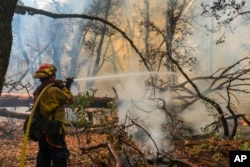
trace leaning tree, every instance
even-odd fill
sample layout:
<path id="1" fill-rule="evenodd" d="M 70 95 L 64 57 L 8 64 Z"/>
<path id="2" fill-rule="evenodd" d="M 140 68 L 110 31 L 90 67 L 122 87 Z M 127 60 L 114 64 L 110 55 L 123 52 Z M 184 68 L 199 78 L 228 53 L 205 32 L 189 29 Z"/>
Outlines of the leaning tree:
<path id="1" fill-rule="evenodd" d="M 0 96 L 2 91 L 2 90 L 5 80 L 5 75 L 8 68 L 12 44 L 12 19 L 15 11 L 16 3 L 17 5 L 17 0 L 0 0 L 0 37 L 1 35 L 0 42 Z"/>

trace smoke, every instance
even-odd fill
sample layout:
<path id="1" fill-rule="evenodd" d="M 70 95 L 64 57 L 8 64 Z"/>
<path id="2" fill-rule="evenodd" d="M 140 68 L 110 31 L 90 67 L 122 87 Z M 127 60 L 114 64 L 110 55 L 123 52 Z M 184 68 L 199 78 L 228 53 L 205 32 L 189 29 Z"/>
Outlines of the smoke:
<path id="1" fill-rule="evenodd" d="M 144 77 L 139 77 L 136 79 L 127 79 L 125 84 L 122 89 L 118 91 L 121 96 L 120 98 L 123 102 L 118 106 L 119 112 L 119 119 L 120 123 L 124 123 L 125 118 L 128 117 L 131 119 L 135 120 L 135 122 L 144 128 L 150 135 L 154 140 L 157 145 L 157 147 L 161 148 L 164 137 L 165 136 L 162 131 L 162 124 L 166 122 L 166 117 L 164 112 L 158 109 L 154 102 L 150 100 L 147 94 L 145 86 L 143 83 L 139 82 L 143 78 L 145 79 L 145 75 Z M 136 141 L 144 142 L 148 146 L 155 152 L 155 148 L 154 144 L 144 131 L 138 127 L 134 126 L 130 131 Z"/>
<path id="2" fill-rule="evenodd" d="M 203 103 L 199 102 L 196 102 L 196 103 L 186 109 L 178 116 L 180 119 L 185 121 L 184 124 L 187 127 L 193 130 L 193 134 L 201 134 L 205 132 L 202 129 L 202 127 L 207 125 L 213 122 L 214 120 L 215 119 L 211 116 L 209 116 L 209 114 L 205 107 Z"/>
<path id="3" fill-rule="evenodd" d="M 33 7 L 39 9 L 41 9 L 52 12 L 65 13 L 63 14 L 68 13 L 66 14 L 72 13 L 76 14 L 78 13 L 80 14 L 87 9 L 90 3 L 90 1 L 88 0 L 80 0 L 82 1 L 76 0 L 58 0 L 54 1 L 50 0 L 22 0 L 25 6 Z"/>

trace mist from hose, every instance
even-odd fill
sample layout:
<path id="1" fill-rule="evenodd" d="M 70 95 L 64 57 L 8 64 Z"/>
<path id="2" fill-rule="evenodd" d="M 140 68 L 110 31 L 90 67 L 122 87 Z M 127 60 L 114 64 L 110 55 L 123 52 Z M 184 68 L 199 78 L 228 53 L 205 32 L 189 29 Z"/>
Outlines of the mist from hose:
<path id="1" fill-rule="evenodd" d="M 127 73 L 117 74 L 109 75 L 97 76 L 82 78 L 76 78 L 73 80 L 77 82 L 81 81 L 98 80 L 102 80 L 116 78 L 133 77 L 141 76 L 158 75 L 166 74 L 167 75 L 172 75 L 175 73 L 167 72 L 134 72 L 132 73 Z"/>

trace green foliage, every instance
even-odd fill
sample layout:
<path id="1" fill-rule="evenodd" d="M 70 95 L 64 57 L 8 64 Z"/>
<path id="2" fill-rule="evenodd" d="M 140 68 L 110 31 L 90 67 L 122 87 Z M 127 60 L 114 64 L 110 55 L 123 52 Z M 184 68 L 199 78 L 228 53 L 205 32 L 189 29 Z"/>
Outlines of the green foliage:
<path id="1" fill-rule="evenodd" d="M 215 120 L 219 118 L 219 115 L 217 111 L 215 110 L 214 106 L 211 105 L 211 104 L 206 101 L 202 101 L 202 103 L 205 105 L 206 111 L 208 114 L 210 116 Z M 208 132 L 208 126 L 209 128 L 208 124 L 206 124 L 202 126 L 201 129 L 203 132 Z M 216 126 L 216 124 L 213 125 Z M 215 101 L 214 99 L 213 101 Z"/>
<path id="2" fill-rule="evenodd" d="M 108 136 L 111 140 L 112 136 L 112 133 L 115 129 L 117 126 L 118 121 L 118 117 L 117 115 L 118 111 L 117 107 L 115 103 L 111 101 L 110 103 L 109 101 L 107 108 L 103 108 L 99 109 L 93 113 L 94 121 L 95 121 L 93 127 L 97 127 L 95 128 L 102 127 L 100 128 L 101 133 L 109 134 L 108 135 Z"/>
<path id="3" fill-rule="evenodd" d="M 89 107 L 90 107 L 90 106 L 94 99 L 95 94 L 97 91 L 97 89 L 90 89 L 86 91 L 78 94 L 78 96 L 75 101 L 75 102 L 72 106 L 73 108 L 77 108 L 78 110 L 77 112 L 81 110 L 83 110 Z"/>
<path id="4" fill-rule="evenodd" d="M 244 139 L 244 137 L 242 133 L 240 133 L 242 132 L 238 130 L 238 132 L 236 134 L 233 138 L 235 140 L 240 139 Z"/>
<path id="5" fill-rule="evenodd" d="M 250 145 L 249 141 L 246 141 L 239 146 L 239 150 L 244 151 L 250 151 Z"/>
<path id="6" fill-rule="evenodd" d="M 87 126 L 89 122 L 88 117 L 86 110 L 86 108 L 90 107 L 90 106 L 94 99 L 94 96 L 97 90 L 95 89 L 90 89 L 86 91 L 78 94 L 77 98 L 76 98 L 74 103 L 71 106 L 72 111 L 75 113 L 76 119 L 76 123 L 78 128 L 82 128 Z"/>
<path id="7" fill-rule="evenodd" d="M 206 112 L 208 112 L 208 115 L 214 118 L 214 119 L 218 118 L 218 114 L 214 107 L 209 103 L 207 101 L 203 101 L 204 104 L 206 108 Z"/>
<path id="8" fill-rule="evenodd" d="M 77 128 L 89 127 L 90 128 L 100 128 L 102 133 L 107 133 L 117 126 L 118 118 L 117 114 L 118 110 L 115 103 L 111 101 L 110 103 L 109 101 L 107 108 L 96 108 L 94 112 L 88 113 L 91 114 L 95 122 L 93 125 L 89 125 L 89 116 L 86 109 L 90 107 L 93 102 L 95 94 L 98 91 L 95 89 L 90 89 L 83 92 L 78 94 L 78 95 L 75 101 L 71 106 L 72 111 L 75 113 L 76 119 L 75 121 L 77 125 Z"/>

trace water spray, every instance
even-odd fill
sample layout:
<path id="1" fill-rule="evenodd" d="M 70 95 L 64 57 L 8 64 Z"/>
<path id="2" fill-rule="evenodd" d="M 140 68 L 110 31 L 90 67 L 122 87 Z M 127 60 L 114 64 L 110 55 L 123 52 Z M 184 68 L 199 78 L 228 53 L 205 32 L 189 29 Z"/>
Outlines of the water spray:
<path id="1" fill-rule="evenodd" d="M 117 74 L 109 75 L 97 76 L 82 78 L 75 78 L 74 81 L 77 82 L 85 81 L 94 80 L 101 80 L 115 78 L 130 77 L 143 76 L 147 75 L 151 75 L 164 74 L 172 75 L 175 73 L 167 72 L 137 72 L 135 73 L 129 73 Z"/>

